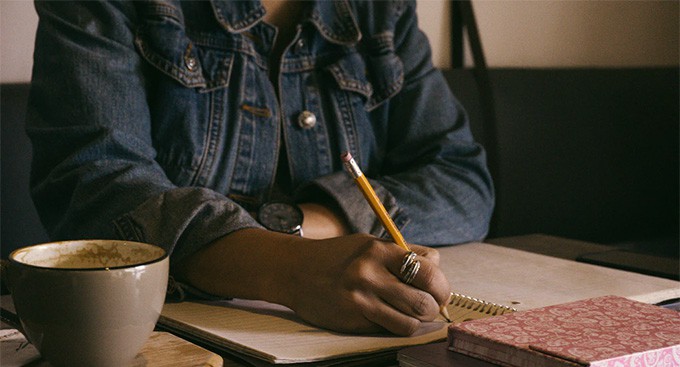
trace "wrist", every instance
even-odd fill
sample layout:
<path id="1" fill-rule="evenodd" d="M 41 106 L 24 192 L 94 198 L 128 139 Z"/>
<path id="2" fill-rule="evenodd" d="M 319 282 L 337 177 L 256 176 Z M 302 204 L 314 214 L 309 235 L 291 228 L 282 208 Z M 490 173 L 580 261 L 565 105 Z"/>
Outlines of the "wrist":
<path id="1" fill-rule="evenodd" d="M 346 235 L 350 233 L 349 228 L 343 216 L 336 210 L 326 205 L 315 203 L 302 203 L 299 206 L 303 213 L 302 229 L 306 238 L 318 239 L 331 238 Z"/>

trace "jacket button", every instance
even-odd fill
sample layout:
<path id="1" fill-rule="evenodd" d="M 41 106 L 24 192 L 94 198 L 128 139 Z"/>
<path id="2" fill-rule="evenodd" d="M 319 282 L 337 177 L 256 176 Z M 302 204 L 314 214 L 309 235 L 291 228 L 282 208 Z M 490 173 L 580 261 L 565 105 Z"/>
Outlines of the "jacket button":
<path id="1" fill-rule="evenodd" d="M 298 119 L 298 123 L 301 128 L 305 129 L 309 129 L 315 126 L 317 121 L 315 114 L 309 111 L 304 111 L 299 114 Z"/>
<path id="2" fill-rule="evenodd" d="M 184 62 L 185 60 L 185 65 L 188 70 L 191 71 L 195 71 L 197 68 L 197 62 L 195 58 L 190 56 L 186 56 Z"/>
<path id="3" fill-rule="evenodd" d="M 304 39 L 300 38 L 296 43 L 294 48 L 295 52 L 299 52 L 305 47 L 305 43 Z"/>

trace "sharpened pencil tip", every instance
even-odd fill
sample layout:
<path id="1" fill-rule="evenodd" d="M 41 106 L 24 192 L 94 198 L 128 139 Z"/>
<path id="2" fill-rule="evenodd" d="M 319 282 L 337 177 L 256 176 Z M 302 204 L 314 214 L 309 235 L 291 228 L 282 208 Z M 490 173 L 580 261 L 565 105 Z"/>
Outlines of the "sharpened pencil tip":
<path id="1" fill-rule="evenodd" d="M 452 321 L 449 314 L 447 307 L 451 302 L 454 296 L 455 295 L 451 292 L 447 300 L 444 305 L 440 306 L 440 314 L 447 322 L 451 323 Z"/>
<path id="2" fill-rule="evenodd" d="M 452 321 L 450 318 L 448 311 L 446 307 L 447 306 L 441 306 L 440 309 L 440 315 L 449 323 L 453 322 Z"/>

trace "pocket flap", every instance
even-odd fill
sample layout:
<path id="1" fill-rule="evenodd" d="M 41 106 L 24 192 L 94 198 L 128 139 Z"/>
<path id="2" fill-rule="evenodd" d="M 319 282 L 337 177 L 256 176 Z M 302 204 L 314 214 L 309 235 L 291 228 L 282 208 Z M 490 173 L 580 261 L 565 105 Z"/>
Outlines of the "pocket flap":
<path id="1" fill-rule="evenodd" d="M 187 87 L 206 87 L 206 81 L 203 76 L 197 54 L 192 42 L 186 36 L 181 26 L 170 19 L 146 23 L 138 29 L 135 41 L 138 50 L 145 59 L 159 70 Z"/>
<path id="2" fill-rule="evenodd" d="M 371 110 L 377 107 L 401 90 L 403 83 L 403 64 L 394 52 L 381 55 L 369 56 L 365 59 L 358 53 L 354 52 L 345 56 L 327 68 L 333 76 L 340 88 L 344 90 L 351 91 L 361 94 L 366 100 L 366 109 Z"/>
<path id="3" fill-rule="evenodd" d="M 228 86 L 233 60 L 233 54 L 224 50 L 214 50 L 209 47 L 203 47 L 194 42 L 188 37 L 183 25 L 171 18 L 162 18 L 158 20 L 153 20 L 146 23 L 137 30 L 135 42 L 138 50 L 144 58 L 157 69 L 186 87 L 193 88 L 199 88 L 203 92 Z"/>

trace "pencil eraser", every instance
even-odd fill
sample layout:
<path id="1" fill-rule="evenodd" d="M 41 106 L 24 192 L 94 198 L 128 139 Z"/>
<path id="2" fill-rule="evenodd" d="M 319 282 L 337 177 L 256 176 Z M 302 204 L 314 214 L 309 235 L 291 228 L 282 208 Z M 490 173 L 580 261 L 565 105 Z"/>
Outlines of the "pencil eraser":
<path id="1" fill-rule="evenodd" d="M 350 152 L 348 150 L 341 155 L 341 160 L 342 158 L 343 162 L 349 162 L 352 158 L 352 156 Z"/>

